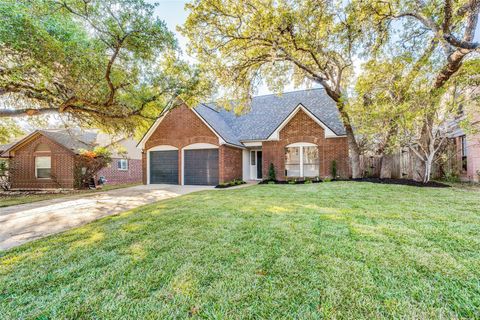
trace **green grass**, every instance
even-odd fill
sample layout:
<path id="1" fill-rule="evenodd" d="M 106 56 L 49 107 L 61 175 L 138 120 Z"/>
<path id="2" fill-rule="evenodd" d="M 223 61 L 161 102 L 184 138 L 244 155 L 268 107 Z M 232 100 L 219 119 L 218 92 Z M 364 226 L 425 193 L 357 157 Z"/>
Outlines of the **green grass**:
<path id="1" fill-rule="evenodd" d="M 61 198 L 61 197 L 76 196 L 84 194 L 88 194 L 97 192 L 106 191 L 138 185 L 138 183 L 133 183 L 129 184 L 105 185 L 101 189 L 89 190 L 79 190 L 67 191 L 66 193 L 46 194 L 39 194 L 17 195 L 0 195 L 0 208 L 4 207 L 35 202 L 46 200 Z"/>
<path id="2" fill-rule="evenodd" d="M 233 190 L 219 190 L 200 192 L 142 207 L 119 216 L 109 217 L 77 229 L 28 244 L 0 254 L 0 319 L 96 318 L 165 319 L 195 317 L 213 319 L 267 318 L 272 319 L 311 319 L 334 318 L 344 319 L 403 318 L 423 319 L 432 318 L 480 318 L 480 190 L 473 188 L 436 189 L 348 182 L 334 182 L 308 185 L 263 185 Z"/>

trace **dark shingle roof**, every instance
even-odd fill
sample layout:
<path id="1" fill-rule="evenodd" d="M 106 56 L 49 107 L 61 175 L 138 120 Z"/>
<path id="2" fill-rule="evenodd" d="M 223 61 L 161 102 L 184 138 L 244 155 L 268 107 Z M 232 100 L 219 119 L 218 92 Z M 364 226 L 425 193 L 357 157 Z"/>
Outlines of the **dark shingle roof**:
<path id="1" fill-rule="evenodd" d="M 219 107 L 213 103 L 201 104 L 195 108 L 199 115 L 227 142 L 236 145 L 242 145 L 241 141 L 258 140 L 266 140 L 275 130 L 291 113 L 300 103 L 302 105 L 336 134 L 339 135 L 345 135 L 345 130 L 334 101 L 328 96 L 323 88 L 284 93 L 280 96 L 272 94 L 272 95 L 259 96 L 252 99 L 251 109 L 246 114 L 238 116 L 232 112 Z"/>
<path id="2" fill-rule="evenodd" d="M 95 145 L 96 140 L 97 136 L 97 132 L 88 131 L 68 130 L 37 130 L 42 134 L 77 154 L 82 150 L 87 150 L 92 149 Z"/>
<path id="3" fill-rule="evenodd" d="M 0 154 L 2 153 L 11 147 L 14 143 L 8 143 L 10 144 L 6 144 L 0 145 Z"/>

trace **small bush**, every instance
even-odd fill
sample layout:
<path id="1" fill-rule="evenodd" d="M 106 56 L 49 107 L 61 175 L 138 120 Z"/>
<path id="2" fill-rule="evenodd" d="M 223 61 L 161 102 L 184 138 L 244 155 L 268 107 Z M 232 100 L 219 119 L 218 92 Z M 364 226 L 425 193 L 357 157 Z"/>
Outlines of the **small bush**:
<path id="1" fill-rule="evenodd" d="M 291 180 L 287 180 L 288 184 L 296 184 L 296 179 L 289 179 Z"/>
<path id="2" fill-rule="evenodd" d="M 333 180 L 331 178 L 327 177 L 322 181 L 325 182 L 330 182 Z"/>
<path id="3" fill-rule="evenodd" d="M 269 168 L 268 177 L 270 181 L 275 181 L 276 179 L 276 173 L 275 168 L 273 164 L 274 163 L 270 163 Z"/>
<path id="4" fill-rule="evenodd" d="M 246 184 L 246 182 L 240 179 L 234 179 L 234 180 L 226 182 L 223 182 L 217 185 L 216 188 L 226 188 L 240 185 L 245 184 Z"/>
<path id="5" fill-rule="evenodd" d="M 303 182 L 306 184 L 312 184 L 313 182 L 311 181 L 313 180 L 307 179 Z"/>
<path id="6" fill-rule="evenodd" d="M 443 180 L 447 182 L 452 183 L 459 182 L 460 180 L 460 179 L 457 173 L 452 170 L 447 170 L 442 178 L 442 180 Z"/>
<path id="7" fill-rule="evenodd" d="M 275 181 L 268 181 L 267 184 L 275 184 Z"/>
<path id="8" fill-rule="evenodd" d="M 331 164 L 331 173 L 332 179 L 336 179 L 337 177 L 337 161 L 335 160 L 333 160 Z"/>

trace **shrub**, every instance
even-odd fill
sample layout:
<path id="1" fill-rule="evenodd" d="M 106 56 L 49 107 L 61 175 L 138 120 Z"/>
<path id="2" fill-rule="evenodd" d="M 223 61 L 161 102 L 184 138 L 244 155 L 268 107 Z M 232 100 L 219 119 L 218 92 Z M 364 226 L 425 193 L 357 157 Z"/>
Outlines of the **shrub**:
<path id="1" fill-rule="evenodd" d="M 97 173 L 102 169 L 106 167 L 110 164 L 112 160 L 110 151 L 103 147 L 97 147 L 92 150 L 82 150 L 76 160 L 75 169 L 75 184 L 76 188 L 83 188 L 87 187 L 92 179 L 95 179 Z"/>
<path id="2" fill-rule="evenodd" d="M 444 174 L 442 178 L 442 180 L 452 183 L 461 181 L 458 175 L 455 171 L 451 170 L 447 170 Z"/>
<path id="3" fill-rule="evenodd" d="M 333 160 L 331 164 L 331 173 L 332 179 L 336 179 L 337 177 L 337 161 L 335 160 Z"/>
<path id="4" fill-rule="evenodd" d="M 288 184 L 296 184 L 296 179 L 290 179 L 289 181 L 288 179 Z"/>
<path id="5" fill-rule="evenodd" d="M 269 181 L 266 183 L 271 184 L 275 184 L 275 181 Z"/>
<path id="6" fill-rule="evenodd" d="M 9 172 L 9 168 L 7 160 L 0 160 L 0 188 L 6 191 L 10 190 L 11 186 L 11 173 Z"/>
<path id="7" fill-rule="evenodd" d="M 306 184 L 312 184 L 313 182 L 311 181 L 313 180 L 307 179 L 303 182 Z"/>
<path id="8" fill-rule="evenodd" d="M 275 168 L 272 162 L 271 164 L 270 162 L 268 176 L 269 180 L 274 181 L 276 181 L 276 173 Z"/>
<path id="9" fill-rule="evenodd" d="M 323 182 L 331 182 L 332 180 L 332 179 L 328 177 L 324 179 Z"/>

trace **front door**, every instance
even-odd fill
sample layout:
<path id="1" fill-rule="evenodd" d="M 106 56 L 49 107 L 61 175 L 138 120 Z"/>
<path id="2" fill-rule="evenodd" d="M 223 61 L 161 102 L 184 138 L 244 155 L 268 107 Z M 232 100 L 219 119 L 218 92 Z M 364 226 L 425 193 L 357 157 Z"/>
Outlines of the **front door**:
<path id="1" fill-rule="evenodd" d="M 251 150 L 250 153 L 250 179 L 255 180 L 263 179 L 262 178 L 262 151 L 260 150 Z"/>
<path id="2" fill-rule="evenodd" d="M 256 152 L 257 158 L 257 179 L 262 179 L 262 151 L 258 151 Z"/>

